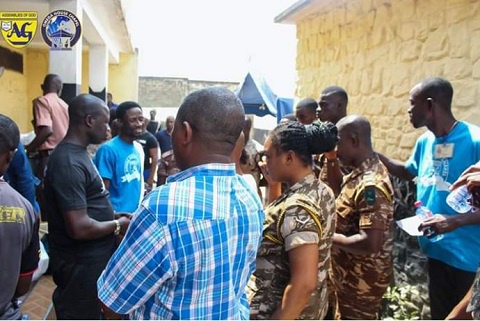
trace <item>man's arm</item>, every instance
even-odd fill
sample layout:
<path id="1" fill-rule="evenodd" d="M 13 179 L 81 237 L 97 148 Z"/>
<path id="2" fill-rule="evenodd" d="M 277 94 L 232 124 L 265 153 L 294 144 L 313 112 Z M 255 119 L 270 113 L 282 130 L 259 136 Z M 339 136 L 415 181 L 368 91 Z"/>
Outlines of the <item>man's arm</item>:
<path id="1" fill-rule="evenodd" d="M 157 170 L 158 156 L 158 149 L 156 145 L 154 148 L 150 148 L 149 150 L 149 154 L 151 159 L 150 172 L 149 176 L 147 180 L 147 183 L 150 188 L 153 186 L 154 179 L 156 175 Z"/>
<path id="2" fill-rule="evenodd" d="M 98 296 L 103 305 L 115 312 L 121 314 L 127 314 L 141 306 L 156 293 L 158 288 L 165 282 L 172 277 L 174 273 L 172 261 L 174 251 L 172 248 L 171 239 L 166 233 L 166 228 L 160 225 L 153 215 L 144 208 L 132 219 L 128 232 L 119 247 L 111 258 L 97 282 Z"/>
<path id="3" fill-rule="evenodd" d="M 466 213 L 454 215 L 445 216 L 440 214 L 437 214 L 432 217 L 427 219 L 420 224 L 419 229 L 420 230 L 430 227 L 438 234 L 442 234 L 450 232 L 462 226 L 476 224 L 480 224 L 480 211 L 478 210 L 473 212 L 471 211 Z"/>
<path id="4" fill-rule="evenodd" d="M 26 249 L 23 251 L 19 278 L 17 282 L 16 290 L 14 296 L 16 298 L 26 294 L 30 288 L 32 278 L 35 271 L 38 267 L 40 249 L 39 238 L 39 221 L 37 218 L 32 225 L 32 234 L 30 242 Z M 29 213 L 25 213 L 31 217 L 36 217 L 33 213 L 33 208 L 26 208 Z"/>
<path id="5" fill-rule="evenodd" d="M 333 244 L 339 247 L 343 250 L 350 253 L 357 255 L 367 255 L 372 254 L 378 252 L 382 248 L 383 244 L 383 231 L 376 229 L 368 229 L 366 230 L 360 230 L 358 234 L 347 236 L 338 233 L 334 233 L 333 240 Z"/>
<path id="6" fill-rule="evenodd" d="M 444 216 L 440 214 L 435 215 L 421 223 L 418 230 L 423 230 L 424 228 L 431 227 L 436 233 L 441 234 L 450 232 L 462 226 L 474 224 L 480 224 L 480 210 L 470 211 L 468 213 Z M 460 177 L 452 184 L 451 189 L 452 190 L 466 184 L 470 191 L 473 187 L 480 186 L 480 165 L 472 165 L 462 173 Z"/>
<path id="7" fill-rule="evenodd" d="M 88 240 L 97 239 L 113 233 L 117 227 L 116 220 L 100 222 L 89 217 L 86 209 L 76 210 L 64 211 L 63 215 L 65 222 L 67 232 L 70 237 L 76 240 Z M 120 234 L 125 234 L 130 221 L 127 217 L 122 216 L 117 219 L 120 225 Z"/>
<path id="8" fill-rule="evenodd" d="M 362 255 L 367 255 L 375 253 L 382 249 L 384 242 L 384 231 L 388 228 L 391 223 L 388 218 L 392 216 L 393 209 L 391 202 L 379 189 L 375 188 L 375 198 L 373 204 L 368 205 L 365 195 L 365 189 L 359 196 L 358 210 L 360 215 L 359 222 L 359 233 L 349 236 L 337 233 L 334 234 L 333 241 L 333 245 L 339 247 L 345 251 L 353 254 Z M 343 219 L 339 214 L 337 220 Z M 369 188 L 374 188 L 370 186 Z"/>
<path id="9" fill-rule="evenodd" d="M 13 184 L 18 192 L 30 202 L 32 206 L 35 206 L 36 201 L 35 198 L 35 183 L 34 178 L 29 161 L 24 149 L 23 145 L 20 143 L 12 161 L 7 171 L 10 180 Z"/>
<path id="10" fill-rule="evenodd" d="M 468 185 L 466 186 L 470 189 L 476 186 L 480 186 L 480 164 L 475 164 L 466 169 L 460 176 L 452 185 L 449 190 L 453 190 L 463 185 Z"/>
<path id="11" fill-rule="evenodd" d="M 293 320 L 297 318 L 305 307 L 309 299 L 312 292 L 316 290 L 318 279 L 318 244 L 305 244 L 288 251 L 288 257 L 290 268 L 290 280 L 284 291 L 281 304 L 272 315 L 270 319 L 277 320 Z"/>
<path id="12" fill-rule="evenodd" d="M 473 318 L 472 317 L 471 313 L 468 313 L 467 310 L 468 305 L 473 294 L 473 284 L 472 286 L 462 300 L 456 305 L 445 319 L 448 320 L 470 320 Z"/>
<path id="13" fill-rule="evenodd" d="M 35 123 L 34 125 L 35 133 L 35 137 L 31 143 L 27 146 L 25 146 L 27 152 L 32 152 L 37 150 L 39 146 L 43 144 L 53 132 L 52 125 L 52 117 L 49 108 L 48 101 L 43 97 L 39 97 L 33 101 L 33 111 Z"/>
<path id="14" fill-rule="evenodd" d="M 97 151 L 94 159 L 94 163 L 104 183 L 105 188 L 110 191 L 110 183 L 115 171 L 114 166 L 115 168 L 115 155 L 110 146 L 102 144 Z"/>
<path id="15" fill-rule="evenodd" d="M 381 161 L 387 169 L 389 173 L 395 176 L 404 180 L 412 180 L 415 176 L 406 169 L 405 163 L 397 160 L 392 159 L 382 154 L 378 153 L 377 153 Z"/>
<path id="16" fill-rule="evenodd" d="M 34 272 L 34 271 L 29 272 L 31 273 L 20 274 L 17 284 L 16 290 L 15 293 L 14 298 L 17 298 L 22 296 L 26 294 L 30 290 L 31 282 Z"/>
<path id="17" fill-rule="evenodd" d="M 111 183 L 110 179 L 104 178 L 102 178 L 104 185 L 107 190 L 110 190 L 110 181 Z"/>
<path id="18" fill-rule="evenodd" d="M 36 131 L 36 135 L 32 142 L 29 145 L 25 146 L 26 151 L 28 152 L 32 152 L 37 150 L 39 146 L 40 146 L 44 143 L 45 143 L 49 136 L 53 134 L 53 132 L 52 127 L 48 126 L 39 126 Z"/>
<path id="19" fill-rule="evenodd" d="M 326 166 L 327 182 L 329 186 L 333 191 L 336 196 L 340 193 L 341 189 L 341 185 L 343 180 L 343 176 L 341 172 L 336 152 L 336 150 L 324 153 L 325 159 L 323 166 Z"/>

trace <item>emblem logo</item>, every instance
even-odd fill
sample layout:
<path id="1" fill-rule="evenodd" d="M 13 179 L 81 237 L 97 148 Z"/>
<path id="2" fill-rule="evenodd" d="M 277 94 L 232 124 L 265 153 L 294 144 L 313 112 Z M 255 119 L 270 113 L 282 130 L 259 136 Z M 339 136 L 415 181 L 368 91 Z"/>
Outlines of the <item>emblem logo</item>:
<path id="1" fill-rule="evenodd" d="M 47 15 L 47 16 L 42 23 L 41 28 L 43 39 L 52 50 L 70 50 L 79 41 L 81 34 L 81 25 L 79 19 L 71 12 L 64 10 L 56 10 Z"/>
<path id="2" fill-rule="evenodd" d="M 37 27 L 37 20 L 38 16 L 37 12 L 0 12 L 1 30 L 2 35 L 6 42 L 11 46 L 15 48 L 22 48 L 27 46 L 33 39 L 35 35 Z"/>

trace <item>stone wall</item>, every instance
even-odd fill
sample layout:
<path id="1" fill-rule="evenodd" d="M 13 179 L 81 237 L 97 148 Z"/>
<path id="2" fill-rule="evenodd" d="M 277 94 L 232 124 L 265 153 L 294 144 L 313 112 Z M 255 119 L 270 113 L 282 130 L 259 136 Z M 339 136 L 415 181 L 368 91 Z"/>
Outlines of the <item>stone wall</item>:
<path id="1" fill-rule="evenodd" d="M 409 106 L 409 92 L 413 85 L 429 76 L 441 76 L 452 82 L 455 91 L 453 109 L 456 118 L 480 125 L 480 109 L 476 107 L 480 96 L 480 40 L 480 1 L 462 0 L 313 0 L 294 18 L 297 29 L 297 86 L 295 96 L 300 99 L 307 97 L 317 98 L 324 87 L 331 85 L 343 86 L 349 94 L 348 114 L 358 113 L 367 116 L 372 122 L 374 149 L 396 159 L 406 160 L 410 155 L 416 139 L 426 129 L 414 130 L 409 122 L 406 112 Z M 394 285 L 401 287 L 407 284 L 416 285 L 421 295 L 414 300 L 422 319 L 429 318 L 426 258 L 420 250 L 416 239 L 395 228 L 394 260 L 395 272 Z M 396 191 L 396 219 L 413 215 L 412 203 L 415 199 L 414 184 L 395 180 Z"/>
<path id="2" fill-rule="evenodd" d="M 297 98 L 313 97 L 317 98 L 324 87 L 334 84 L 344 87 L 350 95 L 349 113 L 359 113 L 368 117 L 372 123 L 375 149 L 393 157 L 405 160 L 409 155 L 416 139 L 423 130 L 413 130 L 406 114 L 409 105 L 408 94 L 412 86 L 428 76 L 441 76 L 451 81 L 455 89 L 454 112 L 457 118 L 480 124 L 480 109 L 476 108 L 480 93 L 480 40 L 480 1 L 462 0 L 328 0 L 311 2 L 309 11 L 313 13 L 297 21 L 297 66 L 298 79 L 296 93 Z"/>
<path id="3" fill-rule="evenodd" d="M 185 78 L 157 77 L 139 77 L 139 91 L 138 95 L 140 105 L 144 107 L 178 107 L 181 103 L 184 97 L 195 90 L 212 86 L 223 86 L 228 88 L 233 91 L 237 88 L 238 83 L 234 82 L 218 82 L 210 81 L 192 80 Z"/>
<path id="4" fill-rule="evenodd" d="M 419 296 L 411 295 L 412 302 L 419 314 L 420 320 L 430 319 L 430 313 L 428 293 L 428 284 L 427 259 L 419 247 L 417 237 L 410 236 L 395 225 L 394 232 L 393 258 L 394 266 L 394 277 L 392 285 L 398 287 L 402 287 L 406 285 L 414 285 L 418 290 Z M 391 177 L 392 182 L 394 186 L 394 219 L 398 220 L 415 215 L 414 214 L 413 204 L 416 200 L 415 184 L 411 181 L 404 181 L 397 178 Z"/>

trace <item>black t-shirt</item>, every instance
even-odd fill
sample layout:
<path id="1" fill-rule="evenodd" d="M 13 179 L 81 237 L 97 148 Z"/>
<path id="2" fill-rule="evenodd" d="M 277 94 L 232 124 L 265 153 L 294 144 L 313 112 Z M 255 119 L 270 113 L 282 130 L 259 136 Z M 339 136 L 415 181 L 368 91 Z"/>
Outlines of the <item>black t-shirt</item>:
<path id="1" fill-rule="evenodd" d="M 151 119 L 147 125 L 146 130 L 149 132 L 154 136 L 157 131 L 159 126 L 159 122 L 157 121 L 153 121 Z"/>
<path id="2" fill-rule="evenodd" d="M 87 209 L 88 216 L 97 221 L 110 221 L 114 219 L 114 212 L 109 199 L 109 193 L 93 163 L 87 153 L 86 148 L 73 144 L 62 142 L 56 148 L 50 156 L 47 167 L 45 179 L 44 194 L 47 205 L 49 225 L 49 245 L 51 250 L 70 254 L 82 258 L 87 257 L 110 256 L 115 248 L 115 238 L 113 234 L 93 240 L 76 240 L 70 237 L 67 233 L 63 215 L 64 211 Z"/>
<path id="3" fill-rule="evenodd" d="M 157 148 L 158 146 L 158 142 L 155 136 L 149 132 L 147 131 L 142 134 L 136 138 L 136 141 L 141 144 L 145 155 L 144 165 L 144 169 L 150 169 L 151 163 L 150 154 L 149 150 L 153 148 Z"/>

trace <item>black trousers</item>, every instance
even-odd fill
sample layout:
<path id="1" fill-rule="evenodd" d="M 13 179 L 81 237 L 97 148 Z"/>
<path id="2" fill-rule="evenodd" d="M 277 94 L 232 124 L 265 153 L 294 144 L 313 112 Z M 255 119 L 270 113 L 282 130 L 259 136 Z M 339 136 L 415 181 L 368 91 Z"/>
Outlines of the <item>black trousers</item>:
<path id="1" fill-rule="evenodd" d="M 41 218 L 43 222 L 48 222 L 48 215 L 47 210 L 45 204 L 45 200 L 43 192 L 44 188 L 44 180 L 45 172 L 49 157 L 49 152 L 45 152 L 35 156 L 34 158 L 30 158 L 30 163 L 32 167 L 32 170 L 35 176 L 40 180 L 40 184 L 36 188 L 35 195 L 36 193 L 36 199 L 39 205 Z"/>
<path id="2" fill-rule="evenodd" d="M 87 259 L 73 259 L 69 257 L 65 258 L 60 254 L 53 253 L 50 265 L 54 282 L 57 286 L 52 296 L 56 315 L 58 320 L 99 320 L 101 317 L 100 306 L 97 297 L 97 280 L 108 262 L 109 255 L 103 258 Z"/>
<path id="3" fill-rule="evenodd" d="M 428 258 L 429 287 L 429 291 L 431 314 L 432 320 L 443 320 L 460 301 L 468 291 L 472 285 L 475 277 L 475 272 L 470 272 L 458 269 L 437 260 Z"/>

